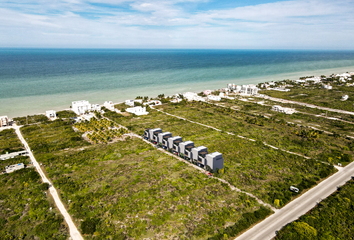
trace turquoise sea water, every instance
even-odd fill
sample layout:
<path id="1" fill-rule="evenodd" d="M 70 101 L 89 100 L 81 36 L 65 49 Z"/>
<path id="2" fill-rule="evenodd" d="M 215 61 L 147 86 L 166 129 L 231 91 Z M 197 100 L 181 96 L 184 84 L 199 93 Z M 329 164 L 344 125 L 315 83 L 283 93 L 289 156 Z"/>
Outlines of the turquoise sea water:
<path id="1" fill-rule="evenodd" d="M 58 110 L 69 107 L 72 101 L 79 100 L 88 100 L 93 103 L 102 103 L 107 100 L 118 102 L 141 95 L 146 96 L 155 96 L 161 93 L 170 94 L 225 87 L 227 83 L 245 84 L 262 82 L 271 80 L 296 79 L 305 75 L 316 75 L 354 71 L 354 52 L 346 51 L 272 51 L 250 50 L 143 50 L 53 49 L 0 49 L 0 115 L 7 115 L 12 117 L 43 112 L 50 109 Z"/>

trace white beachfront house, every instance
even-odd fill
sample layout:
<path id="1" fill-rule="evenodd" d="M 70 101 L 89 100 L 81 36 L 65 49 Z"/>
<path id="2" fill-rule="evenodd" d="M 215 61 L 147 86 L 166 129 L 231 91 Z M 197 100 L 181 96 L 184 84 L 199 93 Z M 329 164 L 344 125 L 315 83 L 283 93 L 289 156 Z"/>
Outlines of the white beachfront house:
<path id="1" fill-rule="evenodd" d="M 228 90 L 233 90 L 234 92 L 249 95 L 257 95 L 259 90 L 257 86 L 253 84 L 245 85 L 239 86 L 241 85 L 232 84 L 228 84 L 227 87 Z M 225 91 L 226 93 L 226 88 Z"/>
<path id="2" fill-rule="evenodd" d="M 111 111 L 114 111 L 114 105 L 112 101 L 105 101 L 103 105 L 104 107 Z"/>
<path id="3" fill-rule="evenodd" d="M 127 100 L 126 99 L 125 104 L 129 106 L 134 107 L 134 100 Z"/>
<path id="4" fill-rule="evenodd" d="M 48 110 L 50 111 L 46 111 L 46 116 L 50 119 L 55 119 L 56 117 L 56 111 L 52 110 Z"/>
<path id="5" fill-rule="evenodd" d="M 76 101 L 72 102 L 72 111 L 74 111 L 77 115 L 81 115 L 89 111 L 91 111 L 91 105 L 88 101 L 84 100 L 80 100 L 82 101 Z"/>
<path id="6" fill-rule="evenodd" d="M 146 115 L 150 113 L 146 111 L 146 107 L 143 107 L 139 106 L 137 107 L 127 108 L 126 110 L 127 112 L 132 113 L 139 116 L 142 115 Z"/>
<path id="7" fill-rule="evenodd" d="M 254 95 L 258 94 L 258 87 L 257 89 L 256 85 L 252 84 L 248 85 L 242 85 L 241 89 L 241 93 L 249 95 Z"/>
<path id="8" fill-rule="evenodd" d="M 6 116 L 0 116 L 0 127 L 4 127 L 9 125 L 9 118 Z"/>
<path id="9" fill-rule="evenodd" d="M 101 106 L 98 104 L 92 104 L 91 107 L 91 111 L 101 111 Z"/>
<path id="10" fill-rule="evenodd" d="M 205 99 L 204 98 L 197 95 L 197 93 L 189 92 L 187 92 L 183 94 L 183 96 L 186 100 L 191 101 L 205 101 Z"/>
<path id="11" fill-rule="evenodd" d="M 272 108 L 272 110 L 278 112 L 288 114 L 292 114 L 296 112 L 296 110 L 292 108 L 283 107 L 278 105 L 274 105 Z"/>

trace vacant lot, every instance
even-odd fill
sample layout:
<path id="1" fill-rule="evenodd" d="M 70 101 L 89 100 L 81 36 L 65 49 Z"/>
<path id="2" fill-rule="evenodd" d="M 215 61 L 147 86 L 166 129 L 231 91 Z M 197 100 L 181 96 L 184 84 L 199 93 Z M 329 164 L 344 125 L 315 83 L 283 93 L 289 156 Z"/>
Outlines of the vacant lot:
<path id="1" fill-rule="evenodd" d="M 214 236 L 228 226 L 236 224 L 243 219 L 244 213 L 252 213 L 260 208 L 258 203 L 254 199 L 231 190 L 228 186 L 210 178 L 185 164 L 157 150 L 139 139 L 126 138 L 126 140 L 110 144 L 87 145 L 81 138 L 72 139 L 76 134 L 72 129 L 70 133 L 67 123 L 62 121 L 44 123 L 37 126 L 24 127 L 23 132 L 34 152 L 38 161 L 42 163 L 48 175 L 60 192 L 62 198 L 74 220 L 81 229 L 86 239 L 123 239 L 127 237 L 138 239 L 146 238 L 163 239 L 169 238 L 190 239 L 203 239 Z M 55 136 L 60 136 L 62 145 L 58 145 Z M 39 143 L 46 143 L 45 148 Z"/>
<path id="2" fill-rule="evenodd" d="M 275 206 L 282 206 L 292 198 L 292 193 L 288 190 L 291 185 L 297 186 L 302 190 L 307 188 L 316 183 L 319 179 L 327 176 L 334 171 L 333 167 L 328 165 L 279 151 L 265 146 L 260 141 L 252 142 L 221 132 L 216 131 L 196 124 L 160 113 L 155 110 L 149 109 L 150 113 L 149 115 L 138 117 L 126 117 L 109 111 L 106 116 L 139 134 L 143 134 L 144 128 L 155 128 L 159 127 L 166 131 L 172 132 L 174 136 L 182 136 L 184 140 L 189 140 L 194 141 L 196 146 L 204 145 L 208 148 L 209 152 L 217 151 L 222 153 L 225 160 L 224 164 L 225 172 L 219 176 L 239 188 L 252 193 L 259 197 L 263 200 Z M 214 116 L 217 120 L 220 116 L 228 121 L 230 120 L 226 115 L 213 113 L 209 115 L 210 122 Z"/>
<path id="3" fill-rule="evenodd" d="M 353 141 L 337 135 L 327 134 L 310 128 L 300 127 L 295 124 L 288 124 L 282 117 L 282 115 L 278 114 L 273 116 L 265 117 L 267 114 L 261 115 L 251 114 L 253 108 L 258 108 L 256 104 L 248 106 L 248 111 L 236 111 L 230 108 L 221 107 L 206 103 L 193 102 L 191 103 L 162 105 L 159 109 L 172 114 L 183 117 L 187 119 L 205 124 L 239 135 L 270 144 L 277 147 L 304 155 L 323 161 L 334 163 L 341 162 L 343 165 L 349 163 L 352 159 L 351 155 L 354 148 Z"/>
<path id="4" fill-rule="evenodd" d="M 33 239 L 42 239 L 40 240 L 53 239 L 64 240 L 68 238 L 68 230 L 64 224 L 63 219 L 46 193 L 48 186 L 41 183 L 39 174 L 33 169 L 24 169 L 8 174 L 0 175 L 0 239 L 24 239 L 28 240 Z"/>
<path id="5" fill-rule="evenodd" d="M 329 197 L 321 202 L 313 209 L 308 213 L 297 220 L 289 224 L 279 231 L 277 236 L 275 239 L 279 240 L 282 239 L 286 240 L 309 239 L 313 240 L 328 239 L 353 239 L 354 233 L 354 220 L 352 216 L 354 199 L 354 181 L 350 181 Z"/>
<path id="6" fill-rule="evenodd" d="M 280 98 L 295 101 L 303 102 L 320 106 L 349 111 L 353 111 L 354 97 L 354 87 L 339 86 L 333 83 L 333 90 L 328 90 L 321 88 L 317 86 L 309 87 L 296 87 L 292 88 L 290 92 L 268 91 L 261 91 L 260 93 L 268 95 L 272 97 Z M 348 95 L 349 99 L 346 101 L 341 101 L 342 95 Z"/>
<path id="7" fill-rule="evenodd" d="M 1 131 L 0 132 L 0 155 L 8 153 L 20 151 L 24 150 L 24 148 L 22 144 L 18 138 L 16 134 L 14 129 L 6 129 Z"/>

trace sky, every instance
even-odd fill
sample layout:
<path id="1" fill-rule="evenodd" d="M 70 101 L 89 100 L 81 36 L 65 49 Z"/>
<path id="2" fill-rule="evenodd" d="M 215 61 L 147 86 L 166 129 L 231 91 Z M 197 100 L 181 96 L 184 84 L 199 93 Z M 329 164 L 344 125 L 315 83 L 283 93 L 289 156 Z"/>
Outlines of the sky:
<path id="1" fill-rule="evenodd" d="M 233 49 L 309 49 L 354 50 L 354 0 L 296 0 L 292 1 L 250 0 L 111 0 L 0 0 L 0 47 L 70 48 L 162 48 Z"/>

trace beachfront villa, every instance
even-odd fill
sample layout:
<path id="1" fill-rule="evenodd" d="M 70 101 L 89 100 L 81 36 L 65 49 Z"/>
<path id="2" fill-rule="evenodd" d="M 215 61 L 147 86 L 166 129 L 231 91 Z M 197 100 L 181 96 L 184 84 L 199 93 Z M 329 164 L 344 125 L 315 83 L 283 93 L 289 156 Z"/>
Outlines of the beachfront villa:
<path id="1" fill-rule="evenodd" d="M 257 89 L 256 85 L 252 84 L 248 85 L 242 85 L 241 89 L 241 93 L 249 95 L 254 95 L 258 94 L 258 87 Z"/>
<path id="2" fill-rule="evenodd" d="M 73 111 L 78 115 L 82 115 L 89 112 L 94 111 L 101 111 L 101 106 L 98 104 L 93 104 L 91 105 L 88 101 L 84 100 L 80 100 L 82 101 L 76 101 L 72 102 L 72 106 L 71 107 L 72 111 Z"/>
<path id="3" fill-rule="evenodd" d="M 239 86 L 241 85 L 231 84 L 227 84 L 227 89 L 230 91 L 235 91 L 233 92 L 247 95 L 257 95 L 259 90 L 257 86 L 253 84 L 245 85 Z"/>
<path id="4" fill-rule="evenodd" d="M 189 92 L 187 92 L 183 94 L 183 97 L 188 101 L 205 101 L 205 99 L 204 98 L 197 95 L 197 93 Z"/>
<path id="5" fill-rule="evenodd" d="M 144 138 L 157 145 L 162 145 L 163 148 L 167 149 L 186 160 L 190 161 L 195 164 L 202 168 L 208 169 L 207 168 L 208 165 L 213 171 L 223 168 L 223 158 L 222 153 L 216 152 L 209 154 L 207 148 L 203 146 L 195 147 L 194 142 L 188 141 L 183 142 L 182 137 L 179 136 L 173 137 L 170 132 L 163 132 L 159 127 L 154 129 L 146 129 L 144 132 Z"/>
<path id="6" fill-rule="evenodd" d="M 45 115 L 50 119 L 55 119 L 56 117 L 56 111 L 52 110 L 46 111 L 46 114 Z"/>
<path id="7" fill-rule="evenodd" d="M 138 116 L 145 115 L 149 114 L 150 113 L 146 111 L 146 107 L 137 106 L 137 107 L 128 108 L 127 107 L 126 112 L 132 113 Z"/>
<path id="8" fill-rule="evenodd" d="M 111 111 L 114 111 L 115 107 L 114 109 L 114 105 L 112 101 L 105 101 L 103 105 L 104 107 Z"/>
<path id="9" fill-rule="evenodd" d="M 0 127 L 4 127 L 9 125 L 9 118 L 6 116 L 0 116 Z"/>
<path id="10" fill-rule="evenodd" d="M 92 104 L 91 107 L 91 111 L 101 111 L 101 106 L 98 104 Z"/>
<path id="11" fill-rule="evenodd" d="M 76 101 L 72 102 L 72 111 L 74 111 L 77 115 L 81 115 L 87 112 L 91 111 L 91 104 L 89 102 L 85 100 L 80 100 L 82 101 Z"/>
<path id="12" fill-rule="evenodd" d="M 125 104 L 129 106 L 134 107 L 134 102 L 136 101 L 132 100 L 127 100 L 126 99 Z"/>

